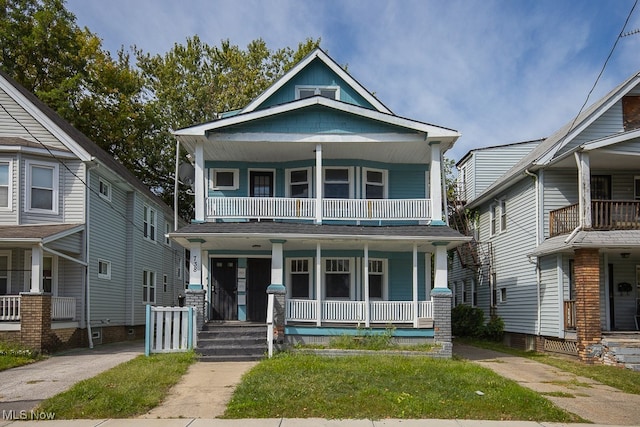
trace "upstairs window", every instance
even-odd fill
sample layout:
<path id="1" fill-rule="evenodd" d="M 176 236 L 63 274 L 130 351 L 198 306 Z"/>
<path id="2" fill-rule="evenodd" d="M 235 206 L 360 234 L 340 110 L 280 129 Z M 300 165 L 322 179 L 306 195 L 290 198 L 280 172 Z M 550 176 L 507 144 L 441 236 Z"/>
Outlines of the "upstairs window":
<path id="1" fill-rule="evenodd" d="M 312 195 L 310 193 L 311 175 L 311 171 L 308 167 L 304 169 L 296 169 L 288 171 L 288 197 L 295 198 L 308 198 Z"/>
<path id="2" fill-rule="evenodd" d="M 507 214 L 506 203 L 504 199 L 500 199 L 495 203 L 490 206 L 490 235 L 493 236 L 502 232 L 506 231 L 507 227 Z"/>
<path id="3" fill-rule="evenodd" d="M 364 169 L 363 173 L 364 177 L 364 191 L 366 199 L 382 199 L 387 197 L 386 190 L 386 171 L 381 170 L 369 169 Z"/>
<path id="4" fill-rule="evenodd" d="M 10 162 L 0 162 L 0 208 L 11 208 L 11 174 L 10 176 L 11 167 Z"/>
<path id="5" fill-rule="evenodd" d="M 107 279 L 111 279 L 111 263 L 112 262 L 100 259 L 98 261 L 98 277 L 100 278 Z"/>
<path id="6" fill-rule="evenodd" d="M 110 201 L 111 199 L 111 184 L 101 178 L 99 180 L 99 193 L 101 197 L 105 199 Z"/>
<path id="7" fill-rule="evenodd" d="M 296 86 L 296 99 L 302 99 L 311 97 L 319 95 L 330 99 L 339 100 L 339 86 Z"/>
<path id="8" fill-rule="evenodd" d="M 324 198 L 334 198 L 347 199 L 351 197 L 351 170 L 348 168 L 325 168 L 324 173 Z"/>
<path id="9" fill-rule="evenodd" d="M 58 209 L 57 197 L 58 191 L 58 165 L 39 164 L 27 162 L 27 184 L 28 188 L 27 201 L 28 210 L 31 211 L 51 213 L 57 213 Z"/>
<path id="10" fill-rule="evenodd" d="M 239 169 L 210 169 L 210 183 L 211 189 L 216 190 L 237 190 L 239 187 Z"/>
<path id="11" fill-rule="evenodd" d="M 157 215 L 155 209 L 149 207 L 145 205 L 143 209 L 143 227 L 144 237 L 149 240 L 156 241 L 156 231 Z"/>

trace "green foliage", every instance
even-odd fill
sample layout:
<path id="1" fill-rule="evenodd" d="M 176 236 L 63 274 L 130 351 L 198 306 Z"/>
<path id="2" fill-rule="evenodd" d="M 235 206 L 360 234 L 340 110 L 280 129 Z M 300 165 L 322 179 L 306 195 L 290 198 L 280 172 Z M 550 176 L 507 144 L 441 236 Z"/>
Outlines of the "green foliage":
<path id="1" fill-rule="evenodd" d="M 484 312 L 479 308 L 464 304 L 453 307 L 451 315 L 452 329 L 452 335 L 464 337 L 482 337 L 484 330 Z"/>
<path id="2" fill-rule="evenodd" d="M 129 418 L 144 414 L 161 402 L 169 391 L 170 387 L 177 383 L 188 368 L 196 360 L 194 352 L 178 353 L 154 354 L 148 357 L 140 356 L 94 377 L 80 382 L 68 390 L 42 402 L 37 409 L 38 412 L 55 413 L 57 419 L 70 419 L 85 418 L 89 419 L 108 418 Z"/>
<path id="3" fill-rule="evenodd" d="M 485 326 L 484 329 L 483 337 L 489 340 L 497 342 L 501 342 L 504 334 L 504 321 L 498 316 L 493 315 L 489 320 Z"/>
<path id="4" fill-rule="evenodd" d="M 410 357 L 386 355 L 331 357 L 290 353 L 283 353 L 271 359 L 263 361 L 244 376 L 227 407 L 224 418 L 282 418 L 373 419 L 399 418 L 422 419 L 429 418 L 499 420 L 527 420 L 569 422 L 580 421 L 579 417 L 561 410 L 536 393 L 498 375 L 488 369 L 467 361 L 445 360 L 422 357 Z M 482 391 L 484 395 L 477 395 L 476 390 Z"/>
<path id="5" fill-rule="evenodd" d="M 0 342 L 0 371 L 15 367 L 21 366 L 27 364 L 29 364 L 41 359 L 42 357 L 39 353 L 18 344 L 10 342 Z"/>

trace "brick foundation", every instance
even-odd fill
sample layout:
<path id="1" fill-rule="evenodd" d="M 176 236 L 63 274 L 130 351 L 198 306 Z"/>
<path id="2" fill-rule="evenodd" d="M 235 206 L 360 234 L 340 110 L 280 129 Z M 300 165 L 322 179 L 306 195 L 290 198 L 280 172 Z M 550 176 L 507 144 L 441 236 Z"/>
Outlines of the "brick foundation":
<path id="1" fill-rule="evenodd" d="M 597 360 L 597 356 L 600 352 L 601 331 L 600 318 L 600 270 L 598 249 L 576 249 L 575 254 L 576 309 L 576 325 L 578 356 L 584 363 L 593 363 Z"/>
<path id="2" fill-rule="evenodd" d="M 451 306 L 452 292 L 447 288 L 436 288 L 431 291 L 431 296 L 433 300 L 434 320 L 434 340 L 436 344 L 442 344 L 442 349 L 441 353 L 442 357 L 452 357 L 452 340 L 451 317 Z"/>

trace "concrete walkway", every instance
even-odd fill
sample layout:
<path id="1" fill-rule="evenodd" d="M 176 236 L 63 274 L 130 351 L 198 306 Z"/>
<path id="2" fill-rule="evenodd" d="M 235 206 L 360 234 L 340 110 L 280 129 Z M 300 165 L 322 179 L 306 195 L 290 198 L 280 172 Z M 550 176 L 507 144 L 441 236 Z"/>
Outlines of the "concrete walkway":
<path id="1" fill-rule="evenodd" d="M 89 378 L 114 367 L 144 353 L 144 342 L 138 341 L 97 346 L 93 349 L 77 349 L 54 355 L 45 360 L 0 372 L 0 415 L 9 412 L 29 411 L 37 406 L 41 401 L 66 390 L 79 381 Z"/>
<path id="2" fill-rule="evenodd" d="M 545 394 L 546 398 L 561 408 L 578 415 L 585 419 L 597 424 L 620 425 L 640 425 L 640 395 L 628 394 L 590 379 L 578 376 L 545 364 L 528 359 L 498 352 L 455 343 L 453 351 L 458 355 L 492 370 L 502 376 L 515 381 L 521 385 L 540 393 L 564 393 L 566 397 L 562 397 Z"/>

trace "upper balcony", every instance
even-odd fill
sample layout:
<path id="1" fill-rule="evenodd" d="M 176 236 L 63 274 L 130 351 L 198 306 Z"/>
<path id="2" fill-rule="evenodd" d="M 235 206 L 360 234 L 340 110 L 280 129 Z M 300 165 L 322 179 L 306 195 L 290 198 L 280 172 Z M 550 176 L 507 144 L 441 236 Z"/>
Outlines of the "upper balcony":
<path id="1" fill-rule="evenodd" d="M 591 200 L 591 230 L 640 230 L 640 201 L 614 200 Z M 550 212 L 550 237 L 571 233 L 574 229 L 580 225 L 580 213 L 579 204 L 573 204 Z"/>
<path id="2" fill-rule="evenodd" d="M 245 219 L 306 220 L 320 222 L 324 220 L 374 221 L 430 221 L 432 217 L 431 199 L 335 199 L 295 198 L 271 197 L 208 197 L 206 207 L 206 221 L 226 219 Z"/>

